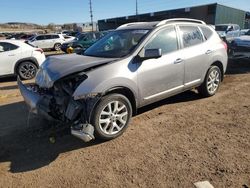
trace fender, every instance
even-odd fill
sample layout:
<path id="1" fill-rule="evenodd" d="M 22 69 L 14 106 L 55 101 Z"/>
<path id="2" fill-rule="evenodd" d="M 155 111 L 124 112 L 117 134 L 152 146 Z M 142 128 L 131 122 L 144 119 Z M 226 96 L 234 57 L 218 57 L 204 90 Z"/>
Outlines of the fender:
<path id="1" fill-rule="evenodd" d="M 95 95 L 99 94 L 103 95 L 111 90 L 115 88 L 124 88 L 128 89 L 132 92 L 134 96 L 136 101 L 137 101 L 138 95 L 136 83 L 135 83 L 129 79 L 120 77 L 119 77 L 108 80 L 105 80 L 97 85 L 95 86 L 88 82 L 88 79 L 86 80 L 82 83 L 80 85 L 75 91 L 73 95 L 74 99 L 77 100 L 84 98 L 89 95 Z"/>

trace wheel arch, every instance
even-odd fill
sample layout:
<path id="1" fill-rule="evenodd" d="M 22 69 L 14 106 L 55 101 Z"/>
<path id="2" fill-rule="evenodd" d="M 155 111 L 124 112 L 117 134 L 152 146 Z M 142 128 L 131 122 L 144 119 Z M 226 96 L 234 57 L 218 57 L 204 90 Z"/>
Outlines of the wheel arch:
<path id="1" fill-rule="evenodd" d="M 211 66 L 215 66 L 219 67 L 219 68 L 221 72 L 221 81 L 223 81 L 224 77 L 224 68 L 222 62 L 218 61 L 216 61 L 212 63 Z"/>
<path id="2" fill-rule="evenodd" d="M 17 73 L 17 70 L 18 66 L 23 62 L 27 62 L 25 61 L 30 62 L 31 62 L 35 64 L 38 69 L 39 67 L 38 61 L 34 58 L 32 57 L 28 57 L 30 58 L 25 58 L 18 60 L 15 64 L 14 68 L 14 72 L 15 76 Z"/>
<path id="3" fill-rule="evenodd" d="M 133 92 L 133 91 L 126 87 L 122 86 L 116 86 L 118 87 L 114 87 L 109 89 L 105 92 L 104 92 L 103 96 L 107 96 L 106 95 L 115 93 L 124 95 L 130 102 L 132 107 L 132 114 L 135 115 L 137 111 L 137 101 L 135 96 Z"/>

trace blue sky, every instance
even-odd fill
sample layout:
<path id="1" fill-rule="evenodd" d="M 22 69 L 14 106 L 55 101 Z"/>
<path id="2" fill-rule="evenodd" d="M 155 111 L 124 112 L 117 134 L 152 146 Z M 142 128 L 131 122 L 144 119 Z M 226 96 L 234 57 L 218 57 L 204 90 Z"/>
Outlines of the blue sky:
<path id="1" fill-rule="evenodd" d="M 0 7 L 0 23 L 11 22 L 26 22 L 42 24 L 55 23 L 61 24 L 63 23 L 82 22 L 86 22 L 90 21 L 89 12 L 89 0 L 21 0 L 1 0 Z M 250 11 L 250 4 L 249 0 L 220 0 L 216 1 L 212 0 L 138 0 L 138 7 L 139 13 L 153 12 L 161 10 L 173 9 L 177 8 L 186 7 L 217 2 L 225 5 L 234 7 L 239 8 L 243 10 Z M 109 18 L 120 16 L 132 15 L 135 14 L 135 0 L 92 0 L 93 8 L 94 20 Z"/>

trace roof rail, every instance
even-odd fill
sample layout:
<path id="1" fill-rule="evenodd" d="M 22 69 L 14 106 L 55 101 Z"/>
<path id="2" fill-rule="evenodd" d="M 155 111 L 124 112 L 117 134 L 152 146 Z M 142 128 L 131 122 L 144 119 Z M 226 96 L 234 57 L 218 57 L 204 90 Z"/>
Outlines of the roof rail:
<path id="1" fill-rule="evenodd" d="M 179 22 L 181 21 L 186 22 L 190 22 L 204 24 L 204 25 L 207 24 L 203 21 L 195 19 L 183 18 L 176 18 L 172 19 L 168 19 L 160 21 L 156 26 L 159 26 L 172 22 L 180 21 Z"/>
<path id="2" fill-rule="evenodd" d="M 145 22 L 134 22 L 130 23 L 124 24 L 118 27 L 117 29 L 123 28 L 128 26 L 140 24 L 147 23 Z"/>

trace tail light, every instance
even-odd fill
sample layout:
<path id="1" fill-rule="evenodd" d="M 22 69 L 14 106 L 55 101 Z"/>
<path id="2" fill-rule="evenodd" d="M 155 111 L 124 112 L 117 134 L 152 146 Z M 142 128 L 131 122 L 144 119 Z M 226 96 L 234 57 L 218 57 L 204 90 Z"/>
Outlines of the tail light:
<path id="1" fill-rule="evenodd" d="M 41 53 L 42 54 L 45 52 L 41 49 L 39 48 L 34 51 L 36 51 Z"/>
<path id="2" fill-rule="evenodd" d="M 224 47 L 226 50 L 227 51 L 228 50 L 228 46 L 226 42 L 222 41 L 222 43 Z"/>

